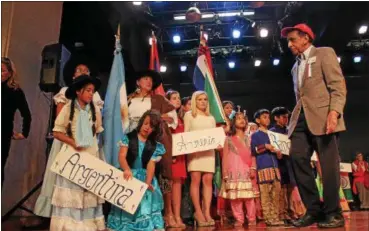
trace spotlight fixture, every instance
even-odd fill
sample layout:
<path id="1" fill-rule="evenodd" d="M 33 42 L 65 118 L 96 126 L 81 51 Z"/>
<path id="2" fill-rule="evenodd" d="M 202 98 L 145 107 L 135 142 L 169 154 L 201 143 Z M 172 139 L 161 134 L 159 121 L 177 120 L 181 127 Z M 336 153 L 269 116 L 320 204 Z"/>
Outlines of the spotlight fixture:
<path id="1" fill-rule="evenodd" d="M 174 36 L 173 34 L 173 42 L 176 43 L 180 43 L 181 39 L 180 35 L 179 34 L 175 34 Z"/>
<path id="2" fill-rule="evenodd" d="M 264 28 L 261 28 L 259 32 L 261 38 L 264 38 L 268 36 L 268 30 Z"/>
<path id="3" fill-rule="evenodd" d="M 254 63 L 255 68 L 256 67 L 259 67 L 261 64 L 261 60 L 257 59 L 256 59 Z"/>
<path id="4" fill-rule="evenodd" d="M 360 63 L 361 61 L 361 56 L 355 56 L 353 60 L 354 60 L 354 63 Z"/>
<path id="5" fill-rule="evenodd" d="M 367 32 L 368 26 L 367 25 L 364 25 L 360 26 L 360 27 L 358 31 L 359 34 L 365 34 Z"/>
<path id="6" fill-rule="evenodd" d="M 277 58 L 276 57 L 273 61 L 273 65 L 276 66 L 278 66 L 280 62 L 281 61 Z"/>
<path id="7" fill-rule="evenodd" d="M 142 2 L 140 1 L 133 1 L 133 3 L 132 1 L 133 5 L 138 6 L 142 5 Z"/>
<path id="8" fill-rule="evenodd" d="M 180 71 L 182 72 L 186 72 L 187 70 L 187 65 L 185 64 L 181 64 L 180 67 Z"/>
<path id="9" fill-rule="evenodd" d="M 167 66 L 163 65 L 161 65 L 160 68 L 160 72 L 165 73 L 167 70 Z"/>
<path id="10" fill-rule="evenodd" d="M 239 29 L 233 29 L 232 34 L 233 38 L 237 39 L 240 38 L 241 32 Z"/>
<path id="11" fill-rule="evenodd" d="M 229 61 L 228 63 L 228 67 L 231 69 L 233 69 L 235 66 L 235 62 L 233 61 Z"/>

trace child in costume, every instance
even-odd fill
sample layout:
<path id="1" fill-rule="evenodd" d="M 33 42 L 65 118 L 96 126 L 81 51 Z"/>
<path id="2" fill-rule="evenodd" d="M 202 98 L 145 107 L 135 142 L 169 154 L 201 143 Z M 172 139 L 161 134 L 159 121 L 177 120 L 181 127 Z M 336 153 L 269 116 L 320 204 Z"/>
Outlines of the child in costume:
<path id="1" fill-rule="evenodd" d="M 86 152 L 97 158 L 102 159 L 98 150 L 98 146 L 96 134 L 103 131 L 100 111 L 96 109 L 95 105 L 92 101 L 95 91 L 99 88 L 101 84 L 99 80 L 86 75 L 75 78 L 72 85 L 66 91 L 65 95 L 70 101 L 61 110 L 55 122 L 54 130 L 54 138 L 64 143 L 61 149 L 72 149 Z M 84 189 L 78 185 L 61 176 L 57 175 L 51 203 L 52 205 L 52 211 L 50 229 L 52 231 L 68 231 L 83 230 L 88 231 L 105 230 L 105 220 L 103 215 L 102 204 L 105 202 L 92 193 Z"/>
<path id="2" fill-rule="evenodd" d="M 159 187 L 158 181 L 155 176 L 155 165 L 159 162 L 166 151 L 163 144 L 157 142 L 161 135 L 161 130 L 160 125 L 161 121 L 160 114 L 153 110 L 146 111 L 138 122 L 137 128 L 123 137 L 119 144 L 121 148 L 119 154 L 119 163 L 124 173 L 123 177 L 127 180 L 133 177 L 144 182 L 149 186 L 142 199 L 139 206 L 134 215 L 132 215 L 113 205 L 108 218 L 108 228 L 117 231 L 143 231 L 164 230 L 164 220 L 161 212 L 164 206 L 163 197 Z"/>

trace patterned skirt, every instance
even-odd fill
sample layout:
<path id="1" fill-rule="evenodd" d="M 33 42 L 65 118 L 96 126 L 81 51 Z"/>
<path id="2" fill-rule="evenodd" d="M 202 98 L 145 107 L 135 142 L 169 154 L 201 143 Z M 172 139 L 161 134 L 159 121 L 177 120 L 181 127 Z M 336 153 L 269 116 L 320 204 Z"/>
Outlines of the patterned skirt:
<path id="1" fill-rule="evenodd" d="M 110 230 L 119 231 L 143 231 L 164 230 L 164 222 L 163 217 L 161 213 L 164 207 L 163 196 L 160 190 L 158 182 L 154 176 L 152 184 L 154 189 L 154 192 L 147 190 L 144 195 L 134 215 L 132 215 L 113 205 L 110 212 L 108 217 L 108 221 L 107 225 Z M 133 178 L 134 177 L 141 181 L 145 182 L 146 176 L 146 169 L 132 169 Z"/>

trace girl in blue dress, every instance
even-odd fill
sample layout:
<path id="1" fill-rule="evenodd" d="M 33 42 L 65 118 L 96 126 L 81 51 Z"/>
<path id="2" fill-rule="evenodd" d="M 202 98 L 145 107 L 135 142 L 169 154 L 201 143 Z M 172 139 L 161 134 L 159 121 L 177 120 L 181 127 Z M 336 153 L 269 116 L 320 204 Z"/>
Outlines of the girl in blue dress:
<path id="1" fill-rule="evenodd" d="M 163 209 L 163 197 L 157 180 L 155 176 L 155 166 L 160 160 L 165 151 L 164 145 L 156 141 L 161 137 L 160 121 L 161 122 L 160 114 L 153 110 L 149 110 L 143 114 L 139 121 L 137 128 L 123 137 L 119 144 L 121 148 L 119 154 L 119 165 L 124 172 L 123 177 L 127 180 L 133 177 L 146 183 L 148 188 L 143 197 L 137 210 L 134 215 L 128 213 L 117 207 L 112 206 L 108 219 L 108 228 L 117 231 L 143 231 L 164 230 L 164 221 L 161 212 Z"/>

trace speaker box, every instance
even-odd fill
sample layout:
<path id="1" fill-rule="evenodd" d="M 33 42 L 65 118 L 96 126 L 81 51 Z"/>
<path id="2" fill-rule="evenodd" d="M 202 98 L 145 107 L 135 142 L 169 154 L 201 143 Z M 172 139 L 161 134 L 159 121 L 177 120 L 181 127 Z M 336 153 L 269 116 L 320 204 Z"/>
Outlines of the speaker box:
<path id="1" fill-rule="evenodd" d="M 65 86 L 63 72 L 65 65 L 70 58 L 71 54 L 62 44 L 52 44 L 44 47 L 42 51 L 42 61 L 40 79 L 39 88 L 40 86 L 41 91 L 48 92 L 57 92 L 60 88 Z"/>

